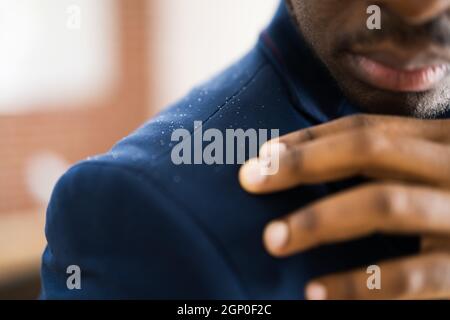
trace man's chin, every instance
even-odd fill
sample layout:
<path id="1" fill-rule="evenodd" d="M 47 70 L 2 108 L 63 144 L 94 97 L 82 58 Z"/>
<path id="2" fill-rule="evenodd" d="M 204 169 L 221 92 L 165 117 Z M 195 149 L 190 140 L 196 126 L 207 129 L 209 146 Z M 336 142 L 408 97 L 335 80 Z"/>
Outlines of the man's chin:
<path id="1" fill-rule="evenodd" d="M 357 83 L 341 85 L 342 90 L 349 101 L 363 112 L 367 113 L 406 116 L 427 119 L 437 118 L 449 111 L 450 99 L 450 83 L 441 84 L 438 88 L 422 92 L 393 92 L 372 87 L 364 83 L 357 81 Z"/>

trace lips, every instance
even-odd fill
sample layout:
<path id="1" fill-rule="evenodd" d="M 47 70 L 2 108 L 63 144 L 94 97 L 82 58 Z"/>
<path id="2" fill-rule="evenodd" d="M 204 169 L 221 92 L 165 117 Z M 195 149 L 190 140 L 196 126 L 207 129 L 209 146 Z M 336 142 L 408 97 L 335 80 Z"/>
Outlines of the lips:
<path id="1" fill-rule="evenodd" d="M 347 64 L 351 73 L 361 81 L 374 87 L 385 90 L 396 92 L 422 92 L 431 90 L 438 86 L 450 73 L 450 63 L 423 63 L 419 66 L 413 66 L 404 60 L 398 59 L 399 63 L 397 63 L 398 67 L 394 66 L 395 58 L 378 59 L 368 55 L 350 53 L 346 55 Z"/>

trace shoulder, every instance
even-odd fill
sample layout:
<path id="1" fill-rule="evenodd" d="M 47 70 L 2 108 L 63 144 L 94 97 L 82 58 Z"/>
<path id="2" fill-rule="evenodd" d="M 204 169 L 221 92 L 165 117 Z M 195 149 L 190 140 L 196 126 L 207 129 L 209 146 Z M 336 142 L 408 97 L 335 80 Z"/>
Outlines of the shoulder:
<path id="1" fill-rule="evenodd" d="M 289 99 L 281 81 L 261 51 L 257 47 L 242 59 L 209 82 L 192 90 L 188 95 L 120 141 L 107 153 L 87 159 L 75 165 L 61 178 L 54 189 L 47 213 L 47 228 L 49 238 L 66 237 L 54 225 L 61 223 L 68 225 L 79 225 L 88 230 L 103 232 L 116 232 L 114 222 L 126 221 L 140 226 L 142 221 L 150 221 L 149 217 L 166 221 L 177 218 L 180 226 L 180 216 L 172 217 L 172 213 L 185 211 L 186 202 L 180 202 L 177 208 L 177 192 L 173 181 L 183 179 L 183 187 L 198 189 L 196 195 L 209 194 L 206 186 L 215 183 L 211 173 L 214 168 L 210 166 L 195 166 L 195 172 L 190 167 L 174 165 L 170 158 L 175 142 L 171 134 L 178 129 L 185 129 L 188 134 L 194 134 L 196 121 L 203 123 L 204 129 L 213 128 L 224 131 L 228 128 L 280 128 L 278 115 L 283 105 L 289 105 Z M 219 185 L 223 183 L 223 178 L 229 175 L 236 175 L 237 166 L 225 166 L 220 175 L 214 175 Z M 97 224 L 109 220 L 108 228 L 97 229 Z M 188 187 L 185 181 L 192 181 Z M 143 213 L 139 208 L 147 208 Z M 233 178 L 233 187 L 237 186 Z M 104 234 L 105 238 L 112 235 Z"/>
<path id="2" fill-rule="evenodd" d="M 78 208 L 84 205 L 92 207 L 97 203 L 109 203 L 114 208 L 114 201 L 132 193 L 134 198 L 139 198 L 139 190 L 145 190 L 145 198 L 156 205 L 165 194 L 160 194 L 160 179 L 154 179 L 156 172 L 164 166 L 168 166 L 167 157 L 173 148 L 172 133 L 178 129 L 184 129 L 191 134 L 195 129 L 195 122 L 201 122 L 207 126 L 209 122 L 214 122 L 215 127 L 227 127 L 231 121 L 243 120 L 235 111 L 246 105 L 252 107 L 255 102 L 268 83 L 273 87 L 275 81 L 268 81 L 267 77 L 277 77 L 261 50 L 256 47 L 242 59 L 208 82 L 195 88 L 185 97 L 143 125 L 131 134 L 118 142 L 107 153 L 92 157 L 80 162 L 71 168 L 59 181 L 54 190 L 49 209 L 61 204 L 61 196 L 66 199 L 77 196 Z M 246 119 L 247 123 L 255 119 Z"/>
<path id="3" fill-rule="evenodd" d="M 248 54 L 211 80 L 195 88 L 184 97 L 148 121 L 132 133 L 115 144 L 113 148 L 105 154 L 89 159 L 88 162 L 107 163 L 136 171 L 156 172 L 159 167 L 167 165 L 167 161 L 161 161 L 169 155 L 178 140 L 174 139 L 174 132 L 181 130 L 190 136 L 195 132 L 199 123 L 206 129 L 213 128 L 224 131 L 228 128 L 261 128 L 280 127 L 280 125 L 271 123 L 271 116 L 276 115 L 284 106 L 291 113 L 294 109 L 291 104 L 289 92 L 280 76 L 260 47 L 256 45 Z"/>
<path id="4" fill-rule="evenodd" d="M 218 247 L 216 240 L 199 222 L 186 212 L 185 205 L 175 199 L 166 173 L 172 172 L 172 164 L 167 159 L 172 149 L 171 133 L 180 127 L 192 132 L 195 121 L 212 122 L 215 127 L 227 127 L 229 123 L 237 121 L 236 110 L 253 101 L 269 82 L 273 87 L 275 74 L 261 52 L 255 49 L 240 61 L 209 82 L 195 89 L 183 99 L 119 142 L 107 153 L 78 163 L 63 175 L 55 187 L 47 212 L 46 234 L 48 243 L 43 259 L 42 273 L 43 281 L 43 298 L 96 297 L 115 297 L 127 295 L 131 297 L 174 297 L 174 291 L 181 296 L 204 297 L 219 294 L 223 297 L 242 297 L 242 291 L 233 269 Z M 66 291 L 66 266 L 77 264 L 90 276 L 82 292 Z M 193 283 L 185 293 L 179 284 L 187 281 Z M 130 274 L 131 270 L 147 272 L 144 278 Z M 184 265 L 183 273 L 174 269 L 179 265 Z M 170 255 L 163 251 L 170 247 Z M 188 248 L 190 255 L 183 254 Z M 190 171 L 179 172 L 180 176 Z M 223 276 L 217 278 L 217 271 Z M 198 267 L 202 265 L 215 267 Z"/>
<path id="5" fill-rule="evenodd" d="M 238 278 L 228 260 L 217 247 L 217 243 L 194 218 L 184 213 L 184 209 L 161 189 L 159 184 L 130 168 L 108 163 L 83 162 L 73 167 L 60 179 L 55 188 L 47 212 L 46 228 L 47 246 L 42 259 L 42 299 L 69 299 L 164 298 L 204 298 L 208 297 L 223 298 L 243 298 L 243 292 Z M 69 290 L 70 272 L 72 265 L 80 270 L 80 290 Z"/>
<path id="6" fill-rule="evenodd" d="M 201 122 L 205 129 L 212 128 L 224 131 L 228 128 L 280 128 L 280 111 L 283 105 L 289 105 L 289 97 L 276 73 L 260 49 L 256 47 L 242 59 L 209 82 L 192 90 L 188 95 L 120 141 L 107 153 L 87 159 L 75 165 L 60 179 L 54 190 L 48 209 L 48 229 L 51 229 L 53 220 L 60 219 L 89 226 L 90 218 L 95 223 L 102 221 L 120 221 L 124 218 L 121 214 L 126 215 L 127 221 L 139 221 L 142 217 L 129 215 L 128 211 L 144 206 L 151 209 L 146 211 L 146 218 L 150 215 L 158 216 L 164 213 L 163 219 L 172 219 L 167 213 L 179 211 L 183 208 L 168 210 L 168 206 L 174 206 L 173 193 L 169 196 L 167 190 L 172 193 L 173 177 L 169 175 L 174 172 L 200 186 L 202 179 L 211 181 L 211 169 L 207 166 L 196 166 L 195 180 L 191 180 L 193 171 L 185 167 L 181 168 L 174 165 L 170 158 L 173 147 L 177 142 L 173 140 L 173 132 L 178 129 L 184 129 L 189 135 L 195 132 L 195 123 Z M 222 174 L 236 174 L 236 166 L 229 166 Z M 82 211 L 69 217 L 66 208 Z M 54 236 L 63 236 L 56 230 L 52 230 Z"/>

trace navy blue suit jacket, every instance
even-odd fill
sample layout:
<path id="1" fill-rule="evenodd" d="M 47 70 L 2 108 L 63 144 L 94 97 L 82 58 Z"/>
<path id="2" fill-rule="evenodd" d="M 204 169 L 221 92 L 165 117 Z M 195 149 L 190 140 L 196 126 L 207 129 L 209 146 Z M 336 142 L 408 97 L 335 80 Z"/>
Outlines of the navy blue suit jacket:
<path id="1" fill-rule="evenodd" d="M 322 65 L 308 49 L 289 17 L 285 7 L 282 3 L 273 21 L 261 35 L 255 47 L 243 58 L 211 81 L 195 89 L 179 102 L 115 145 L 109 153 L 76 164 L 57 183 L 48 208 L 46 230 L 48 245 L 43 256 L 42 273 L 42 298 L 52 299 L 79 298 L 134 298 L 281 299 L 302 299 L 305 284 L 314 277 L 358 266 L 366 266 L 381 259 L 417 251 L 417 239 L 376 235 L 355 241 L 322 247 L 285 259 L 274 259 L 264 250 L 261 239 L 263 228 L 271 220 L 284 215 L 317 199 L 357 183 L 355 179 L 336 183 L 301 187 L 285 192 L 264 196 L 251 195 L 242 190 L 237 180 L 239 165 L 175 165 L 171 160 L 171 133 L 178 128 L 194 130 L 194 121 L 203 121 L 203 129 L 216 128 L 222 131 L 228 128 L 279 128 L 283 134 L 355 113 L 357 109 L 348 103 Z M 77 264 L 81 269 L 81 289 L 68 290 L 66 283 L 68 276 L 66 268 Z"/>

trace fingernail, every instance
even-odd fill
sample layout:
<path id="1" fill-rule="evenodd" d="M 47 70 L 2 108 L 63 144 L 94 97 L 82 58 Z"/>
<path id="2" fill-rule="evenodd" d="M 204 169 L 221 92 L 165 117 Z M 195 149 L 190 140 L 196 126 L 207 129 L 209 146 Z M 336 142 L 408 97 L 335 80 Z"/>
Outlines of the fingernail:
<path id="1" fill-rule="evenodd" d="M 246 185 L 258 185 L 262 183 L 266 178 L 266 176 L 262 174 L 262 170 L 259 162 L 258 159 L 251 159 L 242 167 L 241 172 L 241 178 Z"/>
<path id="2" fill-rule="evenodd" d="M 287 244 L 289 236 L 289 227 L 285 222 L 277 221 L 278 222 L 273 222 L 268 225 L 265 231 L 265 241 L 266 245 L 270 251 L 278 251 L 281 249 Z"/>
<path id="3" fill-rule="evenodd" d="M 325 300 L 327 297 L 327 291 L 325 286 L 319 283 L 315 282 L 314 282 L 310 284 L 309 284 L 306 289 L 306 298 L 309 300 Z"/>

